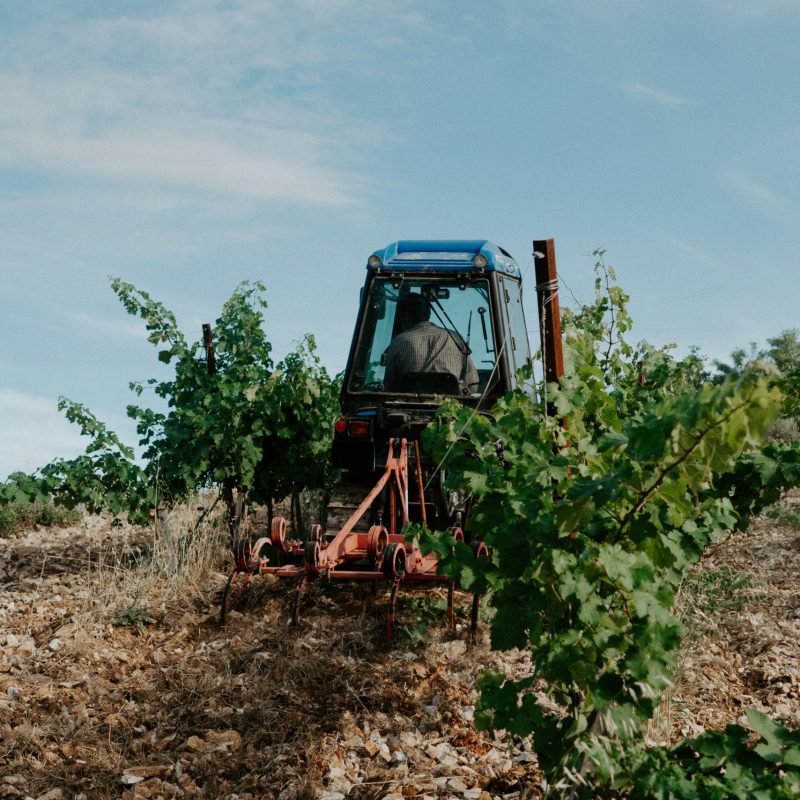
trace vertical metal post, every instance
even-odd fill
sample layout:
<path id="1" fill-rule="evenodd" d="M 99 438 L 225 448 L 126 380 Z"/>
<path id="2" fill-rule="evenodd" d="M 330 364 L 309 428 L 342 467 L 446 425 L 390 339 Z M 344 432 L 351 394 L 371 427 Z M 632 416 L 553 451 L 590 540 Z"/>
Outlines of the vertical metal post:
<path id="1" fill-rule="evenodd" d="M 211 326 L 207 323 L 202 324 L 203 342 L 206 354 L 207 369 L 209 375 L 214 375 L 216 372 L 216 366 L 213 342 L 212 343 Z"/>
<path id="2" fill-rule="evenodd" d="M 554 239 L 534 240 L 533 245 L 535 264 L 537 299 L 540 324 L 541 342 L 544 359 L 545 382 L 557 382 L 564 373 L 561 324 L 558 294 L 558 280 L 556 264 Z"/>

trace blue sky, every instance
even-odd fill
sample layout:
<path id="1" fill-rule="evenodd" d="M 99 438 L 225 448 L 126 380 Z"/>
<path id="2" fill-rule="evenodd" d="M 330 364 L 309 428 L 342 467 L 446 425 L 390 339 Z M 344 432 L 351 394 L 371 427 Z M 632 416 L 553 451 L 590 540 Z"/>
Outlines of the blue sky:
<path id="1" fill-rule="evenodd" d="M 559 271 L 579 300 L 592 297 L 594 249 L 602 246 L 631 298 L 635 338 L 699 348 L 713 358 L 799 325 L 800 271 L 794 265 L 800 246 L 800 5 L 795 0 L 579 1 L 264 0 L 260 2 L 9 2 L 0 6 L 0 479 L 15 468 L 28 470 L 83 449 L 80 439 L 55 409 L 59 394 L 84 403 L 133 442 L 125 411 L 129 381 L 159 374 L 154 350 L 108 288 L 114 274 L 150 292 L 174 310 L 186 331 L 198 335 L 241 279 L 262 279 L 268 286 L 267 328 L 279 356 L 308 332 L 316 334 L 320 355 L 333 372 L 344 366 L 367 254 L 397 238 L 491 238 L 528 265 L 532 239 L 555 237 Z"/>

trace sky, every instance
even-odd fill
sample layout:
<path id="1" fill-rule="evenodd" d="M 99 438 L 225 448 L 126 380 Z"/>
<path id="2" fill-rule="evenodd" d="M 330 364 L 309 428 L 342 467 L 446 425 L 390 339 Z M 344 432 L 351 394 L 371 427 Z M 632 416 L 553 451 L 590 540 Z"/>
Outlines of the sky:
<path id="1" fill-rule="evenodd" d="M 31 471 L 58 456 L 73 457 L 87 444 L 56 410 L 59 395 L 83 403 L 132 444 L 136 437 L 124 407 L 134 400 L 127 383 L 165 374 L 140 322 L 127 315 L 108 285 L 114 275 L 144 289 L 174 311 L 185 333 L 197 339 L 240 281 L 259 279 L 267 285 L 266 328 L 279 359 L 310 331 L 330 372 L 344 368 L 368 254 L 400 238 L 490 238 L 512 253 L 531 278 L 531 240 L 555 238 L 563 306 L 593 299 L 593 251 L 601 247 L 631 299 L 633 338 L 677 345 L 679 354 L 696 345 L 710 360 L 800 325 L 800 223 L 800 4 L 793 0 L 269 0 L 5 1 L 0 8 L 0 480 L 16 469 Z M 536 324 L 532 278 L 527 292 L 529 328 Z"/>

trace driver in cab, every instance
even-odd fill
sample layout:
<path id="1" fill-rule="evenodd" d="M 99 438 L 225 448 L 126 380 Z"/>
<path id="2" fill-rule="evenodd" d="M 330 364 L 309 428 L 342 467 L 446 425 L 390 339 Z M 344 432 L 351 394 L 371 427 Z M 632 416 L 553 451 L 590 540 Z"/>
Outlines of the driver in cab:
<path id="1" fill-rule="evenodd" d="M 467 396 L 478 389 L 479 377 L 470 355 L 470 348 L 458 333 L 430 323 L 431 307 L 429 300 L 423 294 L 408 294 L 399 298 L 397 305 L 397 315 L 400 331 L 392 340 L 385 352 L 386 369 L 384 379 L 386 391 L 404 391 L 412 390 L 408 382 L 421 373 L 430 373 L 442 375 L 443 386 L 452 385 L 452 391 L 442 389 L 434 393 L 459 393 Z"/>

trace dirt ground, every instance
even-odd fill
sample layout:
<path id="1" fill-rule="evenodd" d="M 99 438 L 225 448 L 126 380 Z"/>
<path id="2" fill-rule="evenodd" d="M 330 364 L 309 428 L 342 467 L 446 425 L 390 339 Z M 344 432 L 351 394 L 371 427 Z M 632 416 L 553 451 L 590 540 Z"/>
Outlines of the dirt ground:
<path id="1" fill-rule="evenodd" d="M 182 581 L 147 568 L 153 533 L 124 527 L 111 529 L 103 519 L 88 518 L 72 529 L 36 529 L 0 543 L 0 797 L 63 798 L 326 798 L 458 798 L 484 800 L 541 796 L 535 759 L 527 742 L 476 733 L 472 725 L 475 678 L 490 665 L 521 675 L 528 668 L 525 653 L 492 654 L 484 630 L 474 647 L 467 642 L 468 595 L 458 598 L 463 616 L 458 630 L 450 633 L 435 605 L 443 592 L 402 595 L 397 641 L 388 647 L 383 634 L 386 597 L 363 586 L 314 589 L 304 602 L 298 635 L 287 630 L 290 587 L 257 579 L 248 604 L 221 628 L 217 603 L 225 577 L 224 553 L 219 548 L 217 572 L 183 570 Z M 713 547 L 687 583 L 681 610 L 688 628 L 676 685 L 649 732 L 653 741 L 669 741 L 741 719 L 745 708 L 753 706 L 794 727 L 800 725 L 800 531 L 772 520 L 758 519 L 746 534 L 735 534 Z M 786 505 L 800 505 L 800 497 L 789 497 Z"/>

